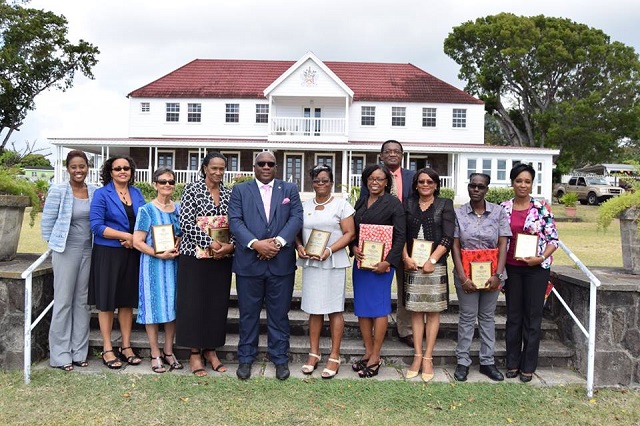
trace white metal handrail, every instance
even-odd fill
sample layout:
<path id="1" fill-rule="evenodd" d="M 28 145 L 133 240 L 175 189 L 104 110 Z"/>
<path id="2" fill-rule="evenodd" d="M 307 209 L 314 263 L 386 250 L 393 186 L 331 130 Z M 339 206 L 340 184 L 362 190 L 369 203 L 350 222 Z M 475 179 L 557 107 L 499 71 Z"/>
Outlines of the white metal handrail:
<path id="1" fill-rule="evenodd" d="M 564 300 L 559 294 L 554 287 L 552 291 L 587 338 L 588 355 L 587 358 L 587 395 L 590 399 L 593 395 L 594 387 L 595 342 L 596 324 L 596 311 L 597 289 L 601 284 L 600 280 L 594 275 L 562 241 L 558 241 L 560 247 L 589 279 L 590 283 L 589 313 L 588 318 L 588 332 Z"/>
<path id="2" fill-rule="evenodd" d="M 31 366 L 31 333 L 33 330 L 53 306 L 54 302 L 53 299 L 38 317 L 35 321 L 31 322 L 32 300 L 32 285 L 33 271 L 45 261 L 53 250 L 49 249 L 44 253 L 21 274 L 21 278 L 25 279 L 24 322 L 24 380 L 25 384 L 30 384 Z"/>

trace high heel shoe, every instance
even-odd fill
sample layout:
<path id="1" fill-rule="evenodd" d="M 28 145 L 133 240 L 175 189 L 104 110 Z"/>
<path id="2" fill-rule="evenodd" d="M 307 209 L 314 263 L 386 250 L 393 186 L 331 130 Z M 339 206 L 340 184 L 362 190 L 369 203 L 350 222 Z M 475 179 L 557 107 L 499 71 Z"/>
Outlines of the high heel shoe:
<path id="1" fill-rule="evenodd" d="M 312 374 L 317 368 L 318 364 L 321 360 L 321 356 L 317 354 L 311 352 L 307 355 L 311 358 L 315 358 L 316 360 L 315 364 L 306 364 L 302 366 L 301 371 L 303 374 L 308 375 Z"/>
<path id="2" fill-rule="evenodd" d="M 122 363 L 119 358 L 113 350 L 106 350 L 108 351 L 103 351 L 101 356 L 102 358 L 103 364 L 109 368 L 110 369 L 119 369 L 122 367 Z M 105 355 L 109 353 L 112 353 L 115 357 L 115 358 L 111 360 L 106 360 Z"/>
<path id="3" fill-rule="evenodd" d="M 212 370 L 216 372 L 225 373 L 227 370 L 226 366 L 218 359 L 218 363 L 215 367 L 212 362 L 210 358 L 209 361 L 210 365 L 211 363 Z M 214 349 L 205 349 L 203 352 L 203 358 L 206 358 L 206 354 L 209 353 L 213 352 L 217 359 L 217 354 Z"/>
<path id="4" fill-rule="evenodd" d="M 380 368 L 382 364 L 382 360 L 378 360 L 380 361 L 376 364 L 374 364 L 369 366 L 365 366 L 365 368 L 358 373 L 360 378 L 371 378 L 377 376 L 379 372 Z"/>
<path id="5" fill-rule="evenodd" d="M 329 357 L 327 362 L 332 362 L 337 364 L 336 370 L 332 370 L 328 368 L 324 368 L 321 374 L 322 379 L 331 379 L 336 376 L 338 372 L 340 367 L 341 361 L 338 357 L 338 359 Z"/>
<path id="6" fill-rule="evenodd" d="M 408 379 L 412 379 L 418 376 L 420 369 L 419 369 L 416 371 L 415 371 L 408 369 L 405 376 L 407 380 Z M 424 355 L 422 354 L 414 354 L 414 357 L 421 357 Z"/>
<path id="7" fill-rule="evenodd" d="M 201 351 L 197 350 L 196 351 L 192 350 L 191 349 L 189 363 L 190 363 L 191 371 L 196 377 L 202 377 L 207 376 L 208 373 L 206 371 L 204 367 L 206 364 L 206 360 L 202 355 Z M 194 355 L 198 355 L 198 358 L 200 358 L 203 368 L 198 368 L 194 370 L 191 366 L 191 359 L 192 359 Z"/>
<path id="8" fill-rule="evenodd" d="M 359 372 L 365 369 L 369 360 L 370 359 L 368 359 L 363 358 L 359 360 L 352 364 L 352 370 L 355 372 Z"/>
<path id="9" fill-rule="evenodd" d="M 158 374 L 164 373 L 167 371 L 163 364 L 162 358 L 161 356 L 155 357 L 151 356 L 151 368 L 154 373 L 160 373 Z M 157 364 L 154 365 L 154 361 L 157 361 Z"/>
<path id="10" fill-rule="evenodd" d="M 427 383 L 433 379 L 435 375 L 432 371 L 432 373 L 425 373 L 423 372 L 421 376 L 422 380 L 426 383 Z M 432 369 L 433 368 L 432 357 L 423 357 L 422 359 L 424 360 L 431 361 L 432 365 Z M 424 372 L 424 367 L 423 370 Z"/>
<path id="11" fill-rule="evenodd" d="M 183 365 L 179 362 L 173 353 L 169 354 L 168 354 L 163 351 L 162 359 L 164 363 L 165 363 L 170 366 L 170 370 L 178 370 L 183 369 Z M 170 362 L 169 359 L 173 359 L 173 362 Z"/>

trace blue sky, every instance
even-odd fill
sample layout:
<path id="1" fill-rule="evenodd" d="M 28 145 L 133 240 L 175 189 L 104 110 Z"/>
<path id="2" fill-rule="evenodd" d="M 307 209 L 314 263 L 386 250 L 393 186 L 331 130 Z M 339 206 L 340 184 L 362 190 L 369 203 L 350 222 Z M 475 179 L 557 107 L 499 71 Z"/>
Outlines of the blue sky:
<path id="1" fill-rule="evenodd" d="M 36 110 L 29 114 L 20 132 L 15 132 L 12 138 L 18 148 L 26 141 L 37 141 L 37 147 L 48 147 L 47 137 L 126 137 L 128 122 L 128 93 L 197 58 L 239 59 L 297 60 L 310 50 L 321 60 L 411 63 L 462 90 L 465 84 L 457 79 L 458 65 L 443 53 L 443 42 L 454 26 L 479 17 L 505 12 L 521 15 L 543 15 L 567 18 L 602 30 L 612 38 L 640 50 L 640 2 L 628 0 L 591 1 L 573 0 L 548 1 L 458 0 L 453 2 L 422 0 L 354 0 L 305 2 L 282 0 L 236 0 L 232 2 L 209 0 L 184 0 L 177 2 L 141 0 L 113 0 L 106 2 L 87 0 L 32 0 L 28 6 L 49 10 L 66 16 L 69 22 L 69 39 L 74 42 L 82 38 L 96 45 L 101 52 L 98 65 L 94 69 L 95 81 L 77 76 L 73 88 L 65 92 L 49 91 L 36 98 Z"/>

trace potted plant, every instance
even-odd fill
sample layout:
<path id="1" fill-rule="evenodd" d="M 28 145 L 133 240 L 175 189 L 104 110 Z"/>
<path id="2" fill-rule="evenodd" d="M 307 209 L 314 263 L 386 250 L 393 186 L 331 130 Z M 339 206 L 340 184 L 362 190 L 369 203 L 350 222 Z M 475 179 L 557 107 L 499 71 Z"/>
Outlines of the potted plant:
<path id="1" fill-rule="evenodd" d="M 34 183 L 25 178 L 21 178 L 17 177 L 16 170 L 12 169 L 2 168 L 0 171 L 0 240 L 3 242 L 0 245 L 0 261 L 11 260 L 16 256 L 25 207 L 31 206 L 30 221 L 30 225 L 33 226 L 38 212 L 41 211 L 41 202 Z"/>
<path id="2" fill-rule="evenodd" d="M 632 188 L 620 196 L 612 198 L 606 201 L 599 207 L 598 218 L 598 228 L 606 230 L 613 220 L 617 217 L 620 221 L 621 238 L 623 263 L 623 268 L 633 274 L 640 274 L 640 182 L 635 182 Z"/>
<path id="3" fill-rule="evenodd" d="M 560 198 L 560 202 L 565 205 L 565 211 L 567 216 L 572 218 L 576 217 L 576 205 L 578 201 L 578 193 L 567 192 Z"/>

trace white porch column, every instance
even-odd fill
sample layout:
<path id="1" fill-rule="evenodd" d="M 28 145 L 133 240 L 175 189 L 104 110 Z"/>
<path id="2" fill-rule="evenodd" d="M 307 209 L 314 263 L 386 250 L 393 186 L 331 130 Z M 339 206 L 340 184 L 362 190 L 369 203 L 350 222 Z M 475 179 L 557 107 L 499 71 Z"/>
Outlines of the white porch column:
<path id="1" fill-rule="evenodd" d="M 152 153 L 153 147 L 149 147 L 148 150 L 149 155 L 148 162 L 148 182 L 151 183 L 152 179 L 151 174 L 153 169 L 155 168 L 152 162 Z M 157 148 L 156 146 L 156 150 L 157 152 Z"/>
<path id="2" fill-rule="evenodd" d="M 349 175 L 350 163 L 348 160 L 348 155 L 346 150 L 342 150 L 342 163 L 343 165 L 341 173 L 342 190 L 341 191 L 344 198 L 345 193 L 348 193 L 349 185 L 350 185 L 349 180 Z"/>

